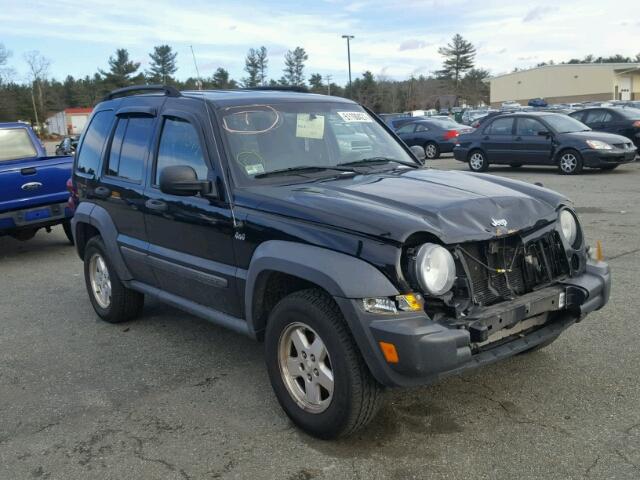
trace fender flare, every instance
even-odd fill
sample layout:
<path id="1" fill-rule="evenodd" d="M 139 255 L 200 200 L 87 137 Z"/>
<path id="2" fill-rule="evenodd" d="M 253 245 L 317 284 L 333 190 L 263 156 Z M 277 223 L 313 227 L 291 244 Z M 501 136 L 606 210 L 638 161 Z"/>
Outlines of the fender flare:
<path id="1" fill-rule="evenodd" d="M 274 271 L 291 275 L 313 283 L 324 289 L 333 297 L 350 298 L 385 297 L 398 295 L 398 290 L 377 268 L 361 259 L 342 253 L 316 246 L 286 241 L 273 240 L 262 243 L 254 252 L 247 275 L 245 293 L 245 314 L 250 330 L 254 332 L 262 331 L 263 325 L 258 325 L 259 319 L 254 318 L 254 297 L 256 289 L 261 281 L 261 274 L 266 271 Z"/>
<path id="2" fill-rule="evenodd" d="M 118 232 L 108 212 L 102 207 L 90 202 L 81 202 L 78 206 L 72 219 L 72 229 L 78 250 L 80 248 L 76 238 L 77 234 L 77 227 L 78 223 L 85 223 L 94 227 L 99 231 L 111 262 L 114 267 L 119 278 L 123 281 L 133 280 L 133 278 L 124 261 L 117 243 Z"/>

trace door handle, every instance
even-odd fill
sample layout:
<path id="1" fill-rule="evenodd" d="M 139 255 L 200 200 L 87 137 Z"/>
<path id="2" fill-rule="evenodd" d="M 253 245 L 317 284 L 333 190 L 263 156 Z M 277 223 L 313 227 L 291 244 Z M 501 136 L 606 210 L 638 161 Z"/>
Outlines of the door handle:
<path id="1" fill-rule="evenodd" d="M 152 199 L 150 199 L 145 202 L 145 207 L 146 207 L 151 210 L 158 212 L 165 212 L 168 208 L 168 206 L 164 201 Z"/>
<path id="2" fill-rule="evenodd" d="M 489 136 L 485 136 L 484 138 L 483 136 L 483 140 L 488 140 L 491 138 Z"/>
<path id="3" fill-rule="evenodd" d="M 105 199 L 111 196 L 111 190 L 106 187 L 102 186 L 100 186 L 94 189 L 94 195 L 99 198 L 101 199 Z"/>

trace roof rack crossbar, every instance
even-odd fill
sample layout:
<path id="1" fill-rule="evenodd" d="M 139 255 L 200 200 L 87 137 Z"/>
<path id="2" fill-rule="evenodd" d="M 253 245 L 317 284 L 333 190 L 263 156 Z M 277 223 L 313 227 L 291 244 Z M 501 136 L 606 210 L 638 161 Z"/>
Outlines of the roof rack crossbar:
<path id="1" fill-rule="evenodd" d="M 165 95 L 171 97 L 180 97 L 181 93 L 175 88 L 171 86 L 163 85 L 138 85 L 136 86 L 130 86 L 117 89 L 113 90 L 104 97 L 103 101 L 111 100 L 115 98 L 123 96 L 131 92 L 137 92 L 135 91 L 146 92 L 155 91 L 160 92 L 164 92 Z"/>

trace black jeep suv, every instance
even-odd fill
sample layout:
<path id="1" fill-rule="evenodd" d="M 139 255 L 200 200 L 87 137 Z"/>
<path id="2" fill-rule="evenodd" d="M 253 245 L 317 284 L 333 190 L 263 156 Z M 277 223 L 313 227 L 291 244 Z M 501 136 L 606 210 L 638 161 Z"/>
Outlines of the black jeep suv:
<path id="1" fill-rule="evenodd" d="M 566 328 L 608 302 L 611 281 L 607 264 L 590 257 L 577 216 L 567 198 L 538 186 L 488 175 L 425 169 L 409 149 L 374 115 L 352 101 L 316 94 L 249 90 L 180 92 L 170 87 L 148 86 L 115 90 L 97 105 L 80 143 L 73 176 L 80 202 L 72 223 L 78 252 L 84 262 L 86 285 L 91 303 L 100 317 L 114 324 L 140 315 L 145 294 L 265 343 L 267 369 L 277 398 L 290 419 L 309 433 L 325 438 L 352 433 L 372 419 L 381 403 L 383 387 L 427 384 L 454 373 L 548 345 Z"/>

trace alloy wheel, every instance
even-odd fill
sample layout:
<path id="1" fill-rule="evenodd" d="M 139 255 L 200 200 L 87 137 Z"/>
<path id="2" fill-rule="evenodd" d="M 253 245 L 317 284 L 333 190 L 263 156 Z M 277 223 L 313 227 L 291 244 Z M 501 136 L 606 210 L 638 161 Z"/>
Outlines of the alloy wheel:
<path id="1" fill-rule="evenodd" d="M 475 170 L 480 170 L 483 168 L 484 162 L 484 158 L 482 154 L 478 152 L 475 152 L 470 156 L 469 163 L 472 169 Z"/>
<path id="2" fill-rule="evenodd" d="M 94 253 L 89 262 L 89 277 L 93 295 L 96 301 L 101 308 L 108 309 L 111 303 L 111 282 L 108 269 L 104 259 L 99 253 Z"/>
<path id="3" fill-rule="evenodd" d="M 577 157 L 572 153 L 566 153 L 561 156 L 560 162 L 560 167 L 563 172 L 568 174 L 572 173 L 576 170 L 578 163 Z"/>
<path id="4" fill-rule="evenodd" d="M 317 333 L 309 326 L 301 322 L 297 322 L 289 325 L 281 334 L 278 346 L 278 356 L 280 371 L 285 386 L 289 394 L 302 409 L 311 413 L 321 413 L 329 407 L 333 396 L 334 388 L 333 370 L 329 354 L 323 341 Z"/>
<path id="5" fill-rule="evenodd" d="M 427 158 L 431 159 L 435 158 L 437 154 L 437 150 L 436 146 L 432 144 L 428 144 L 425 148 L 425 154 Z"/>

